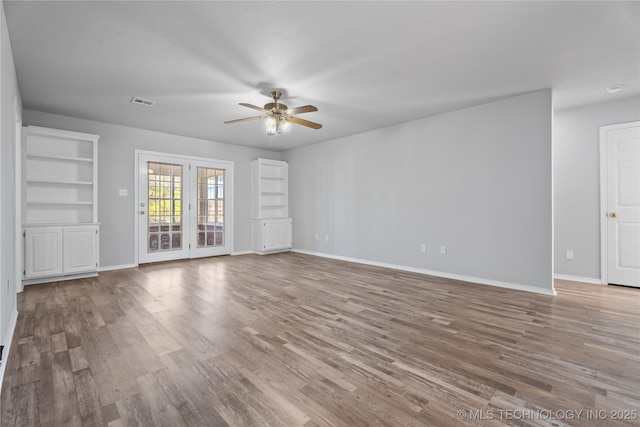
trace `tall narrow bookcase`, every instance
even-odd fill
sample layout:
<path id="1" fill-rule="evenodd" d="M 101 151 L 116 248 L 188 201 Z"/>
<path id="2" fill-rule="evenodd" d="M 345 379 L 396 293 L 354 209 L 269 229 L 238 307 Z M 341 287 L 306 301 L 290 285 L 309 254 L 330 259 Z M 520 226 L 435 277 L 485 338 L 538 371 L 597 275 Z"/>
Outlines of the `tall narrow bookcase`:
<path id="1" fill-rule="evenodd" d="M 98 135 L 89 134 L 32 126 L 26 126 L 23 131 L 22 200 L 22 217 L 25 254 L 24 263 L 24 282 L 27 284 L 95 275 L 98 267 L 98 249 L 99 227 L 97 215 L 97 149 Z"/>
<path id="2" fill-rule="evenodd" d="M 252 189 L 253 201 L 252 206 L 253 250 L 261 254 L 289 250 L 292 246 L 292 220 L 289 216 L 288 191 L 288 164 L 283 161 L 264 159 L 257 159 L 252 162 Z"/>

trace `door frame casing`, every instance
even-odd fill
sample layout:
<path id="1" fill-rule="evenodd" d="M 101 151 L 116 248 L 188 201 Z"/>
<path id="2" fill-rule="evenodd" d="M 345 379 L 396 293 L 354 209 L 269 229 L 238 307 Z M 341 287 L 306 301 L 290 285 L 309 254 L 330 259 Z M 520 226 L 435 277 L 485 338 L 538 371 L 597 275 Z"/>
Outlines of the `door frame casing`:
<path id="1" fill-rule="evenodd" d="M 22 226 L 23 222 L 22 217 L 23 190 L 22 187 L 22 172 L 23 168 L 22 149 L 23 144 L 22 137 L 22 114 L 20 105 L 17 96 L 15 96 L 13 105 L 14 111 L 14 135 L 13 133 L 15 148 L 15 171 L 14 175 L 15 203 L 14 209 L 15 215 L 14 221 L 15 227 L 14 247 L 15 257 L 15 273 L 14 277 L 16 294 L 22 292 L 24 288 L 23 278 L 24 262 L 24 245 Z"/>
<path id="2" fill-rule="evenodd" d="M 234 166 L 234 161 L 199 157 L 187 155 L 134 149 L 134 208 L 133 212 L 134 220 L 134 265 L 139 266 L 139 223 L 138 218 L 139 212 L 139 172 L 138 168 L 140 155 L 150 155 L 171 157 L 184 160 L 222 163 L 227 165 L 230 172 L 231 190 L 231 196 L 229 202 L 225 201 L 228 205 L 229 210 L 228 221 L 228 228 L 225 226 L 226 235 L 225 237 L 229 243 L 230 253 L 233 253 L 234 247 L 233 229 L 234 207 L 233 194 L 235 185 Z M 227 222 L 227 217 L 224 221 Z"/>
<path id="3" fill-rule="evenodd" d="M 601 258 L 600 262 L 601 278 L 601 284 L 608 285 L 608 243 L 609 241 L 607 221 L 608 217 L 608 174 L 607 149 L 607 135 L 609 131 L 635 127 L 640 127 L 640 121 L 629 122 L 611 125 L 600 126 L 600 138 L 599 142 L 600 158 L 600 246 Z"/>

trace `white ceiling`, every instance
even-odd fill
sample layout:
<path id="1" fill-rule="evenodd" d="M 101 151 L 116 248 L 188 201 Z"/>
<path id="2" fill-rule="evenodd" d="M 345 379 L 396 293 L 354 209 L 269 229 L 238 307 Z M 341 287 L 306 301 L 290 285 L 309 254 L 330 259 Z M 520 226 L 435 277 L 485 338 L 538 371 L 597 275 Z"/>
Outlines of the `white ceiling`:
<path id="1" fill-rule="evenodd" d="M 61 1 L 4 1 L 4 5 L 24 108 L 247 146 L 282 150 L 359 133 L 534 90 L 552 87 L 555 109 L 640 94 L 640 2 L 365 2 Z M 325 125 L 318 131 L 294 125 L 287 134 L 267 137 L 263 121 L 223 125 L 223 121 L 256 115 L 254 111 L 238 105 L 240 101 L 262 106 L 269 101 L 268 93 L 278 87 L 288 107 L 314 104 L 320 111 L 299 116 Z M 152 109 L 128 102 L 136 95 L 158 102 Z M 609 95 L 604 87 L 623 83 L 624 91 Z"/>

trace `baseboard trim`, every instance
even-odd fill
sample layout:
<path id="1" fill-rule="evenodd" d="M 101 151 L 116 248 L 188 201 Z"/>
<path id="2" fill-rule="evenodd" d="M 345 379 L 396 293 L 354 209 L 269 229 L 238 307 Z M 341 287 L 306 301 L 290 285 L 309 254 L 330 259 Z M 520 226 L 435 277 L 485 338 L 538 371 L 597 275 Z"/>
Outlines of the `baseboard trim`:
<path id="1" fill-rule="evenodd" d="M 56 282 L 70 280 L 86 278 L 94 277 L 98 276 L 98 272 L 89 272 L 87 273 L 81 273 L 59 276 L 45 277 L 23 280 L 23 285 L 30 285 Z"/>
<path id="2" fill-rule="evenodd" d="M 254 251 L 252 250 L 248 250 L 244 251 L 233 252 L 229 255 L 233 256 L 237 256 L 244 255 L 254 254 Z"/>
<path id="3" fill-rule="evenodd" d="M 555 274 L 554 277 L 555 279 L 571 281 L 578 282 L 593 284 L 599 285 L 603 285 L 602 281 L 600 279 L 594 278 L 585 277 L 568 275 L 560 274 Z"/>
<path id="4" fill-rule="evenodd" d="M 6 337 L 8 337 L 8 341 L 6 344 L 2 354 L 2 363 L 0 367 L 0 393 L 1 395 L 3 381 L 9 354 L 11 350 L 11 345 L 13 340 L 16 324 L 17 326 L 18 311 L 14 309 L 11 319 L 8 330 L 6 332 Z"/>
<path id="5" fill-rule="evenodd" d="M 102 267 L 98 268 L 98 272 L 110 271 L 115 270 L 119 270 L 133 268 L 137 267 L 137 265 L 135 264 L 122 264 L 124 265 L 119 265 Z"/>
<path id="6" fill-rule="evenodd" d="M 499 281 L 476 277 L 455 274 L 418 268 L 407 266 L 373 261 L 335 255 L 293 248 L 292 252 L 356 263 L 398 270 L 439 277 L 492 286 L 522 291 L 551 296 L 554 296 L 558 293 L 553 289 L 544 289 L 536 287 L 514 283 Z"/>

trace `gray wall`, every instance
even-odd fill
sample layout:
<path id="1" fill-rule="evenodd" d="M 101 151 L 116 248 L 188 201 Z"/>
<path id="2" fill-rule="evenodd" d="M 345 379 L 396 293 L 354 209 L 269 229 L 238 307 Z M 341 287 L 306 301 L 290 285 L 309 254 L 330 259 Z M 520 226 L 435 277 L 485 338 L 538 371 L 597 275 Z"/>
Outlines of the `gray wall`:
<path id="1" fill-rule="evenodd" d="M 528 94 L 324 143 L 284 152 L 282 158 L 290 163 L 290 211 L 294 221 L 294 247 L 300 250 L 484 279 L 548 293 L 552 291 L 552 129 L 551 90 L 544 90 Z M 420 253 L 421 243 L 427 244 L 427 254 Z M 440 245 L 446 245 L 447 255 L 440 255 Z"/>
<path id="2" fill-rule="evenodd" d="M 136 210 L 134 204 L 134 149 L 152 151 L 234 161 L 234 253 L 251 250 L 251 176 L 250 161 L 258 157 L 280 159 L 280 153 L 237 146 L 128 127 L 50 114 L 29 110 L 24 110 L 23 124 L 41 126 L 96 134 L 100 135 L 98 154 L 98 219 L 101 224 L 100 253 L 100 264 L 102 268 L 131 265 L 134 261 L 134 223 Z M 119 189 L 128 189 L 128 197 L 119 196 Z"/>
<path id="3" fill-rule="evenodd" d="M 599 282 L 601 276 L 600 263 L 600 198 L 599 175 L 599 128 L 602 126 L 640 120 L 640 97 L 634 96 L 614 101 L 554 111 L 554 145 L 555 253 L 555 274 Z M 566 250 L 574 250 L 574 260 L 566 260 Z"/>
<path id="4" fill-rule="evenodd" d="M 0 2 L 0 101 L 0 237 L 0 344 L 6 346 L 10 345 L 11 337 L 10 332 L 11 324 L 16 314 L 16 276 L 17 262 L 14 249 L 15 237 L 15 185 L 14 181 L 15 171 L 15 128 L 14 99 L 18 99 L 19 111 L 21 107 L 14 62 L 4 12 L 4 5 Z"/>

